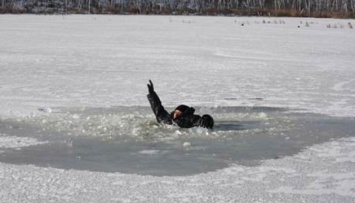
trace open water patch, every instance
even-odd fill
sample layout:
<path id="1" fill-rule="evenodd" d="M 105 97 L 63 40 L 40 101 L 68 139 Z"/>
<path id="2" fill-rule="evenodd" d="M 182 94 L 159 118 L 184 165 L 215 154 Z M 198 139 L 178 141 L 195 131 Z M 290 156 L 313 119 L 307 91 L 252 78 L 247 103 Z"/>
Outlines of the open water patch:
<path id="1" fill-rule="evenodd" d="M 312 145 L 343 137 L 355 136 L 355 118 L 342 118 L 310 113 L 296 113 L 289 109 L 265 107 L 200 107 L 196 108 L 196 112 L 211 114 L 215 119 L 215 126 L 213 130 L 209 130 L 201 128 L 181 129 L 177 127 L 158 124 L 149 107 L 113 107 L 111 108 L 52 108 L 48 111 L 41 107 L 37 114 L 25 118 L 0 120 L 0 135 L 8 139 L 31 138 L 42 144 L 30 145 L 20 145 L 15 148 L 11 147 L 0 146 L 0 162 L 16 164 L 31 164 L 44 167 L 49 167 L 107 172 L 115 172 L 162 176 L 182 176 L 208 172 L 224 168 L 232 164 L 240 164 L 252 166 L 260 164 L 263 160 L 272 159 L 293 155 Z"/>

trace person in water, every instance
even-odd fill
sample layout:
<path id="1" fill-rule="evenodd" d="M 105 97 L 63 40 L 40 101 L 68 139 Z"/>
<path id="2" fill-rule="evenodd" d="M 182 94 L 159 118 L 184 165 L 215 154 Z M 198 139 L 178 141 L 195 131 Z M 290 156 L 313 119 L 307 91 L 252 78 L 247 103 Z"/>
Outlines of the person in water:
<path id="1" fill-rule="evenodd" d="M 194 114 L 195 108 L 184 105 L 179 105 L 176 109 L 169 114 L 162 105 L 161 101 L 154 89 L 153 83 L 150 79 L 149 82 L 150 84 L 147 84 L 149 93 L 147 96 L 150 103 L 152 109 L 155 115 L 158 122 L 171 125 L 176 125 L 182 128 L 201 127 L 205 128 L 212 129 L 214 125 L 214 120 L 210 115 L 206 114 L 202 116 Z"/>

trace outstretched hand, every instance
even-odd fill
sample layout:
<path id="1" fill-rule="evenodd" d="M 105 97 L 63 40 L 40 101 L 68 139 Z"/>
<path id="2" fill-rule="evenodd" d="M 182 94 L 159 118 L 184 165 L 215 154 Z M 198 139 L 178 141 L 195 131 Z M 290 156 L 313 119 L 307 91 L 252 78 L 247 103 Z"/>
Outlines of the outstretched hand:
<path id="1" fill-rule="evenodd" d="M 151 80 L 149 80 L 149 83 L 151 84 L 147 84 L 148 88 L 148 90 L 150 94 L 154 92 L 154 88 L 153 84 Z"/>

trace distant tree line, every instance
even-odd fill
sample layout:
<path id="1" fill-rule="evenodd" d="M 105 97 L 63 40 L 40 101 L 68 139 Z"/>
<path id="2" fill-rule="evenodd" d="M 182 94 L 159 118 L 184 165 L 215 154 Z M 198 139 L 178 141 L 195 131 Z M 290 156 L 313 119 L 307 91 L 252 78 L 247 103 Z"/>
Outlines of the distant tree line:
<path id="1" fill-rule="evenodd" d="M 355 0 L 0 0 L 0 13 L 59 13 L 63 14 L 70 13 L 82 13 L 111 14 L 148 14 L 187 15 L 191 14 L 196 15 L 242 15 L 265 16 L 302 16 L 325 17 L 332 17 L 355 18 Z"/>

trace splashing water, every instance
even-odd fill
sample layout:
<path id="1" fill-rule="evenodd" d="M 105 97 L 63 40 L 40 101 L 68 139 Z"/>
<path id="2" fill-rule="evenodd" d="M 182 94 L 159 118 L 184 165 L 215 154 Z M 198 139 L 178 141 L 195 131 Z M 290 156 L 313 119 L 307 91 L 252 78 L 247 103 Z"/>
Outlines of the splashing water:
<path id="1" fill-rule="evenodd" d="M 233 163 L 241 164 L 254 165 L 265 159 L 275 158 L 295 154 L 307 146 L 340 137 L 355 136 L 354 118 L 335 118 L 317 114 L 295 113 L 287 109 L 260 107 L 249 108 L 245 107 L 224 107 L 210 108 L 204 107 L 196 108 L 196 112 L 210 113 L 215 119 L 215 126 L 213 130 L 198 128 L 182 129 L 175 126 L 158 124 L 149 107 L 116 107 L 112 108 L 51 108 L 51 112 L 39 110 L 38 114 L 15 120 L 1 120 L 0 126 L 4 136 L 28 137 L 39 140 L 42 144 L 33 146 L 26 146 L 16 150 L 4 148 L 1 153 L 0 161 L 18 164 L 32 164 L 62 168 L 71 168 L 97 171 L 133 173 L 156 175 L 186 175 L 210 171 L 226 167 Z"/>

